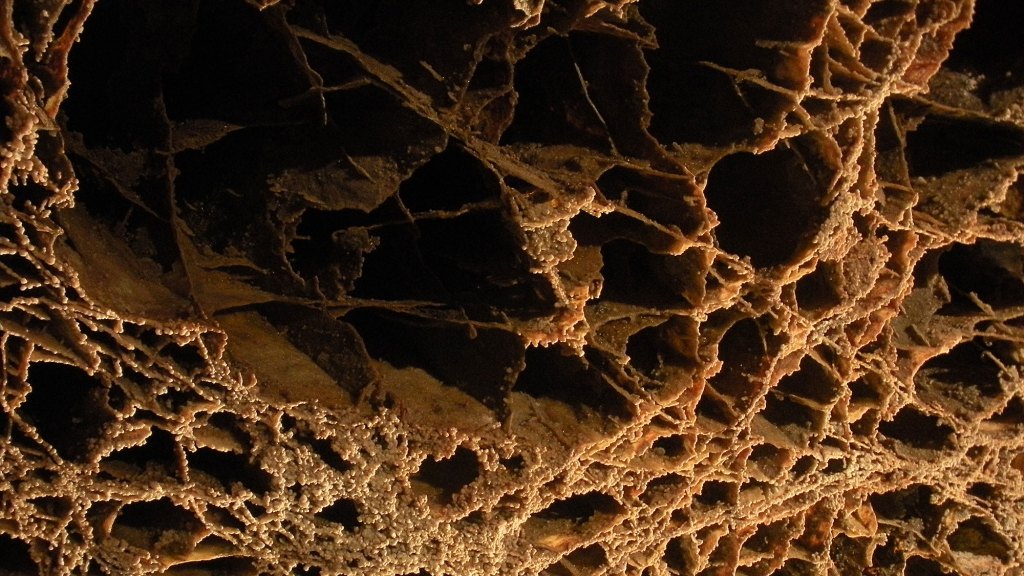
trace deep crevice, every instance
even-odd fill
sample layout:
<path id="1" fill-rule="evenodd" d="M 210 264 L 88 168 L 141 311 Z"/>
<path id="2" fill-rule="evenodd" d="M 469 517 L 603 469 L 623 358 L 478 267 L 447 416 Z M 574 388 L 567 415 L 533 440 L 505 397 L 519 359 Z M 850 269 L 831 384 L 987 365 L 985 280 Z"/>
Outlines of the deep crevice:
<path id="1" fill-rule="evenodd" d="M 42 438 L 52 445 L 63 458 L 80 462 L 87 460 L 102 437 L 106 427 L 115 420 L 115 415 L 105 402 L 106 386 L 100 381 L 79 368 L 67 365 L 47 362 L 34 362 L 29 367 L 28 380 L 31 390 L 26 401 L 18 410 L 36 429 Z"/>
<path id="2" fill-rule="evenodd" d="M 347 531 L 352 532 L 362 525 L 359 516 L 359 509 L 355 500 L 345 498 L 341 498 L 319 511 L 315 513 L 315 516 L 342 526 Z"/>
<path id="3" fill-rule="evenodd" d="M 743 256 L 749 256 L 755 267 L 769 267 L 784 264 L 791 260 L 815 233 L 826 212 L 820 204 L 824 184 L 818 181 L 806 166 L 802 157 L 793 149 L 781 146 L 759 155 L 742 152 L 727 156 L 714 165 L 708 177 L 705 193 L 709 207 L 716 213 L 721 221 L 715 232 L 719 245 L 725 250 Z"/>
<path id="4" fill-rule="evenodd" d="M 481 465 L 475 452 L 460 446 L 451 457 L 438 460 L 432 457 L 425 459 L 421 464 L 418 472 L 412 476 L 414 487 L 419 492 L 433 497 L 443 504 L 450 504 L 454 496 L 476 480 L 481 475 Z"/>

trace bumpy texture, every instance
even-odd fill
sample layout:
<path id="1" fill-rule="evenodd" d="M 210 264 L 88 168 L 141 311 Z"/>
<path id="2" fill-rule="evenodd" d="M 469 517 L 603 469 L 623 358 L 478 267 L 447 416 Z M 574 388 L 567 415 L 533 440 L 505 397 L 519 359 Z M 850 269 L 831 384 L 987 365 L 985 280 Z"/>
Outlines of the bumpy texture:
<path id="1" fill-rule="evenodd" d="M 0 185 L 3 189 L 0 250 L 0 574 L 690 575 L 851 574 L 1021 574 L 1024 563 L 1024 62 L 1022 3 L 1006 0 L 551 0 L 253 0 L 7 0 L 0 4 Z"/>

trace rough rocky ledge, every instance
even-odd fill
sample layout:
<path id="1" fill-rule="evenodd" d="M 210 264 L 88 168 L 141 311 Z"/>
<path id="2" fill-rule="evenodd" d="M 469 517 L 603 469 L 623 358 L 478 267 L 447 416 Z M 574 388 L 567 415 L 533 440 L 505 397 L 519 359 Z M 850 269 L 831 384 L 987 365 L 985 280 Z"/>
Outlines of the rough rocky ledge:
<path id="1" fill-rule="evenodd" d="M 5 0 L 0 11 L 0 209 L 0 574 L 343 575 L 1013 575 L 1024 569 L 1024 6 L 1009 0 L 524 0 L 99 0 Z"/>

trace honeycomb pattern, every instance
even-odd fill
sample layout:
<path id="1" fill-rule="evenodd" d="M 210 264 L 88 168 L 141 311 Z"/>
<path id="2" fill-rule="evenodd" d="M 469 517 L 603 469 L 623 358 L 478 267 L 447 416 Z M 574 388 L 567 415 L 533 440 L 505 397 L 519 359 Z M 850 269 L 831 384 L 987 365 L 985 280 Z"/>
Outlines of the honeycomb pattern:
<path id="1" fill-rule="evenodd" d="M 0 189 L 0 355 L 0 575 L 585 575 L 1012 575 L 1024 569 L 1024 56 L 1019 40 L 1024 14 L 1018 2 L 958 0 L 493 0 L 416 2 L 333 0 L 12 0 L 0 16 Z"/>

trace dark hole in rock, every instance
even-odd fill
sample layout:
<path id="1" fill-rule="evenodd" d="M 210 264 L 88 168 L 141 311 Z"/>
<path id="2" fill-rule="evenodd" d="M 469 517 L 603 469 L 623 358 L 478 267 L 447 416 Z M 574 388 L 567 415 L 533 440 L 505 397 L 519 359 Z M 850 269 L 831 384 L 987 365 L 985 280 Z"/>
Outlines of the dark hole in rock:
<path id="1" fill-rule="evenodd" d="M 244 501 L 244 505 L 249 512 L 254 518 L 258 519 L 262 517 L 267 513 L 267 509 L 265 507 L 250 500 Z"/>
<path id="2" fill-rule="evenodd" d="M 983 501 L 989 501 L 996 497 L 997 493 L 996 488 L 991 484 L 983 482 L 972 483 L 967 492 L 968 494 Z"/>
<path id="3" fill-rule="evenodd" d="M 744 542 L 743 547 L 760 552 L 769 552 L 774 548 L 782 543 L 790 536 L 787 521 L 782 520 L 763 524 L 757 527 L 756 531 Z"/>
<path id="4" fill-rule="evenodd" d="M 234 485 L 238 484 L 258 495 L 263 495 L 270 491 L 274 482 L 271 475 L 254 464 L 250 462 L 246 455 L 222 452 L 208 448 L 200 448 L 193 452 L 188 453 L 186 457 L 190 470 L 199 471 L 206 474 L 220 482 L 226 489 L 231 490 Z"/>
<path id="5" fill-rule="evenodd" d="M 707 222 L 702 203 L 699 188 L 688 178 L 663 174 L 654 174 L 634 168 L 615 166 L 600 174 L 595 187 L 607 198 L 618 202 L 648 218 L 653 222 L 669 228 L 676 228 L 689 238 L 704 232 Z"/>
<path id="6" fill-rule="evenodd" d="M 922 254 L 912 272 L 914 282 L 913 286 L 915 290 L 925 288 L 929 288 L 933 280 L 938 274 L 938 267 L 939 259 L 944 251 L 939 249 L 928 251 Z"/>
<path id="7" fill-rule="evenodd" d="M 520 455 L 514 455 L 508 458 L 503 458 L 499 460 L 502 466 L 503 466 L 511 472 L 516 473 L 520 472 L 525 468 L 526 464 L 524 458 Z"/>
<path id="8" fill-rule="evenodd" d="M 512 6 L 465 3 L 455 0 L 446 0 L 425 4 L 386 0 L 368 5 L 357 0 L 317 2 L 318 18 L 329 33 L 345 37 L 358 45 L 361 52 L 381 59 L 401 71 L 403 81 L 429 96 L 440 105 L 447 105 L 456 92 L 468 82 L 474 60 L 474 48 L 484 40 L 491 31 L 507 26 Z"/>
<path id="9" fill-rule="evenodd" d="M 875 437 L 877 426 L 880 421 L 880 416 L 877 409 L 869 409 L 858 419 L 850 424 L 850 428 L 852 433 L 857 436 L 871 438 Z"/>
<path id="10" fill-rule="evenodd" d="M 951 117 L 929 116 L 922 124 L 907 134 L 907 159 L 911 175 L 925 177 L 939 175 L 957 170 L 970 168 L 995 159 L 1024 154 L 1024 132 L 1019 128 L 1006 125 L 966 120 Z"/>
<path id="11" fill-rule="evenodd" d="M 547 520 L 569 520 L 577 524 L 585 524 L 597 515 L 616 515 L 621 513 L 625 508 L 612 496 L 596 491 L 592 491 L 555 501 L 543 510 L 535 514 L 535 518 Z"/>
<path id="12" fill-rule="evenodd" d="M 691 522 L 692 518 L 690 512 L 685 509 L 675 509 L 670 516 L 670 521 L 673 526 L 682 526 Z"/>
<path id="13" fill-rule="evenodd" d="M 654 254 L 646 247 L 629 240 L 610 240 L 601 246 L 602 265 L 601 272 L 603 280 L 601 295 L 602 300 L 650 306 L 676 307 L 690 307 L 695 304 L 687 300 L 680 289 L 680 276 L 685 277 L 686 270 L 679 270 L 672 261 L 674 257 Z"/>
<path id="14" fill-rule="evenodd" d="M 890 535 L 887 541 L 882 545 L 877 546 L 872 554 L 871 563 L 872 567 L 887 568 L 893 568 L 895 573 L 903 573 L 899 569 L 904 563 L 904 557 L 900 550 L 898 538 L 892 535 Z"/>
<path id="15" fill-rule="evenodd" d="M 533 316 L 550 310 L 550 302 L 545 297 L 539 278 L 534 278 L 527 271 L 520 248 L 520 241 L 514 237 L 503 214 L 496 210 L 476 210 L 452 219 L 421 219 L 415 222 L 418 236 L 417 249 L 424 264 L 444 288 L 451 301 L 468 304 L 484 304 L 499 307 L 507 313 L 524 316 Z M 374 254 L 368 259 L 373 262 Z"/>
<path id="16" fill-rule="evenodd" d="M 203 525 L 194 512 L 175 504 L 167 498 L 162 498 L 157 500 L 135 502 L 125 505 L 118 514 L 114 526 L 115 533 L 118 526 L 127 526 L 135 528 L 151 528 L 155 530 L 171 530 L 187 532 Z"/>
<path id="17" fill-rule="evenodd" d="M 342 458 L 335 450 L 330 440 L 317 438 L 310 436 L 300 436 L 300 441 L 311 449 L 326 464 L 335 470 L 342 473 L 350 471 L 354 466 L 352 463 Z"/>
<path id="18" fill-rule="evenodd" d="M 872 385 L 867 378 L 862 377 L 850 383 L 851 399 L 854 403 L 872 403 L 880 401 L 881 395 L 875 386 Z"/>
<path id="19" fill-rule="evenodd" d="M 145 63 L 159 64 L 160 58 L 159 50 L 139 50 L 139 44 L 146 32 L 139 21 L 142 3 L 114 1 L 95 6 L 90 16 L 88 29 L 84 31 L 76 48 L 70 51 L 69 64 L 69 75 L 74 88 L 69 91 L 69 99 L 63 108 L 69 119 L 69 128 L 87 134 L 87 144 L 131 146 L 131 132 L 145 132 L 144 128 L 152 128 L 153 114 L 145 112 L 145 106 L 157 93 L 152 72 L 140 74 L 138 78 L 130 74 L 131 69 Z M 163 44 L 155 41 L 154 46 Z"/>
<path id="20" fill-rule="evenodd" d="M 222 411 L 211 414 L 207 423 L 222 432 L 226 432 L 234 441 L 248 449 L 251 444 L 250 435 L 246 428 L 246 424 L 244 419 L 238 415 L 227 411 Z"/>
<path id="21" fill-rule="evenodd" d="M 30 546 L 27 542 L 0 532 L 0 559 L 2 559 L 2 567 L 0 567 L 0 573 L 12 576 L 38 576 L 40 572 L 39 568 L 32 558 L 30 552 Z"/>
<path id="22" fill-rule="evenodd" d="M 5 275 L 10 275 L 19 278 L 32 278 L 39 273 L 35 265 L 27 259 L 19 256 L 12 257 L 8 255 L 4 255 L 4 264 L 8 269 Z M 20 294 L 20 290 L 16 291 Z"/>
<path id="23" fill-rule="evenodd" d="M 71 511 L 72 507 L 72 503 L 67 497 L 47 496 L 41 496 L 29 500 L 41 513 L 47 516 L 64 519 Z"/>
<path id="24" fill-rule="evenodd" d="M 722 504 L 735 504 L 736 500 L 736 485 L 732 483 L 714 480 L 708 480 L 703 483 L 700 493 L 696 495 L 695 500 L 698 503 L 707 506 L 716 506 Z"/>
<path id="25" fill-rule="evenodd" d="M 594 410 L 603 416 L 625 420 L 632 416 L 631 408 L 626 399 L 607 383 L 602 376 L 599 369 L 587 356 L 593 357 L 597 352 L 588 349 L 582 359 L 575 351 L 560 343 L 546 347 L 530 347 L 525 350 L 525 368 L 518 376 L 512 390 L 525 393 L 536 398 L 548 398 L 562 402 L 573 408 L 584 406 Z"/>
<path id="26" fill-rule="evenodd" d="M 902 21 L 912 15 L 914 11 L 914 4 L 900 0 L 879 0 L 871 3 L 863 19 L 864 23 L 869 26 L 883 28 L 885 20 L 895 19 L 899 20 L 898 24 L 902 24 Z"/>
<path id="27" fill-rule="evenodd" d="M 645 54 L 651 70 L 647 85 L 653 117 L 650 132 L 662 142 L 692 142 L 720 145 L 741 141 L 754 135 L 754 119 L 778 117 L 786 106 L 786 99 L 745 83 L 741 97 L 729 75 L 705 65 L 702 61 L 712 61 L 720 65 L 740 69 L 773 68 L 772 54 L 755 48 L 756 28 L 780 17 L 785 10 L 753 16 L 749 12 L 758 10 L 753 4 L 736 2 L 714 2 L 680 3 L 669 0 L 658 0 L 640 4 L 640 13 L 658 29 L 658 48 Z"/>
<path id="28" fill-rule="evenodd" d="M 497 53 L 489 52 L 475 67 L 468 87 L 469 91 L 482 91 L 499 90 L 503 91 L 512 84 L 513 76 L 513 67 Z M 497 42 L 492 41 L 491 46 L 496 48 Z"/>
<path id="29" fill-rule="evenodd" d="M 106 459 L 131 464 L 143 470 L 150 468 L 156 468 L 168 473 L 175 473 L 181 465 L 177 440 L 172 434 L 162 429 L 153 427 L 148 437 L 143 444 L 118 450 L 110 454 Z"/>
<path id="30" fill-rule="evenodd" d="M 385 361 L 397 367 L 417 367 L 429 372 L 445 384 L 458 388 L 494 410 L 503 408 L 506 395 L 511 386 L 511 381 L 523 362 L 524 344 L 518 335 L 501 329 L 477 328 L 473 334 L 469 326 L 423 318 L 376 309 L 364 308 L 349 313 L 344 319 L 354 326 L 362 337 L 371 356 Z"/>
<path id="31" fill-rule="evenodd" d="M 97 534 L 108 535 L 112 520 L 114 520 L 123 503 L 118 501 L 108 500 L 96 500 L 88 504 L 85 514 L 85 518 L 88 523 Z"/>
<path id="32" fill-rule="evenodd" d="M 818 181 L 795 148 L 780 146 L 769 152 L 757 155 L 743 152 L 727 156 L 714 165 L 708 177 L 705 193 L 709 207 L 717 214 L 721 222 L 715 231 L 719 245 L 725 250 L 743 256 L 749 256 L 755 267 L 769 267 L 788 263 L 815 233 L 825 214 L 820 202 L 825 183 Z"/>
<path id="33" fill-rule="evenodd" d="M 663 555 L 663 559 L 668 568 L 678 574 L 691 574 L 698 561 L 697 552 L 691 542 L 685 542 L 682 536 L 670 539 L 667 544 Z"/>
<path id="34" fill-rule="evenodd" d="M 728 76 L 703 65 L 682 63 L 672 64 L 667 62 L 656 67 L 649 86 L 652 94 L 651 108 L 654 113 L 651 132 L 662 141 L 697 142 L 711 144 L 720 144 L 741 139 L 749 134 L 754 118 L 754 113 L 745 107 L 732 82 Z M 700 91 L 688 87 L 701 86 Z"/>
<path id="35" fill-rule="evenodd" d="M 958 552 L 965 552 L 977 555 L 994 557 L 1003 562 L 1009 562 L 1012 548 L 1003 536 L 986 521 L 978 517 L 972 517 L 959 524 L 956 530 L 947 537 L 951 549 Z"/>
<path id="36" fill-rule="evenodd" d="M 736 422 L 740 415 L 733 408 L 720 398 L 715 398 L 710 394 L 705 392 L 697 403 L 696 412 L 699 418 L 705 418 L 711 423 L 715 423 L 726 426 L 730 425 Z M 697 424 L 700 425 L 700 419 Z"/>
<path id="37" fill-rule="evenodd" d="M 444 302 L 452 298 L 442 283 L 427 266 L 419 247 L 420 233 L 414 223 L 408 221 L 396 199 L 391 199 L 367 215 L 357 211 L 322 213 L 315 210 L 306 210 L 299 225 L 304 227 L 303 234 L 310 239 L 305 249 L 292 254 L 293 267 L 308 274 L 332 263 L 332 259 L 321 250 L 330 243 L 334 251 L 332 235 L 349 227 L 359 227 L 367 230 L 374 243 L 373 251 L 363 251 L 359 277 L 355 278 L 353 296 L 389 300 L 425 300 Z M 355 266 L 344 269 L 355 271 Z"/>
<path id="38" fill-rule="evenodd" d="M 359 518 L 359 508 L 353 499 L 343 498 L 338 500 L 316 513 L 315 516 L 340 525 L 347 531 L 352 531 L 363 525 Z"/>
<path id="39" fill-rule="evenodd" d="M 635 367 L 649 377 L 655 378 L 666 368 L 676 367 L 687 369 L 695 368 L 699 362 L 697 356 L 698 328 L 695 322 L 686 317 L 674 316 L 661 324 L 642 329 L 628 339 L 626 352 Z"/>
<path id="40" fill-rule="evenodd" d="M 114 420 L 114 414 L 104 402 L 106 394 L 105 385 L 79 368 L 57 363 L 43 362 L 34 362 L 29 367 L 27 379 L 31 388 L 27 401 L 20 406 L 19 411 L 36 429 L 42 438 L 53 446 L 61 457 L 80 462 L 87 460 L 94 445 L 103 435 L 106 426 Z"/>
<path id="41" fill-rule="evenodd" d="M 146 20 L 162 27 L 162 35 L 174 40 L 163 46 L 158 42 L 147 44 L 148 50 L 143 51 L 147 59 L 155 58 L 149 51 L 170 52 L 170 56 L 161 54 L 163 62 L 163 92 L 168 114 L 172 118 L 207 118 L 239 122 L 267 123 L 292 121 L 299 119 L 316 121 L 318 112 L 313 98 L 285 107 L 281 103 L 301 94 L 310 87 L 310 79 L 291 50 L 283 29 L 273 23 L 276 13 L 262 12 L 246 4 L 200 1 L 196 10 L 181 6 L 166 20 L 151 16 Z"/>
<path id="42" fill-rule="evenodd" d="M 84 573 L 85 576 L 105 576 L 105 574 L 109 573 L 109 570 L 105 570 L 101 568 L 102 564 L 96 559 L 93 559 L 89 561 Z"/>
<path id="43" fill-rule="evenodd" d="M 553 295 L 541 278 L 534 276 L 527 271 L 519 240 L 514 238 L 504 217 L 496 208 L 474 210 L 451 218 L 421 217 L 410 223 L 404 215 L 372 230 L 376 247 L 365 255 L 361 275 L 355 284 L 353 295 L 378 299 L 421 299 L 461 305 L 471 314 L 485 314 L 495 306 L 510 315 L 531 317 L 550 312 Z"/>
<path id="44" fill-rule="evenodd" d="M 985 356 L 992 353 L 980 338 L 975 339 L 959 344 L 946 353 L 930 359 L 921 366 L 914 379 L 916 385 L 923 390 L 934 390 L 957 405 L 972 411 L 983 409 L 985 405 L 1000 396 L 1003 390 L 1000 380 L 1001 367 L 991 358 Z"/>
<path id="45" fill-rule="evenodd" d="M 280 267 L 280 260 L 273 255 L 280 232 L 272 229 L 266 214 L 269 202 L 281 201 L 268 193 L 268 179 L 271 174 L 287 167 L 305 166 L 309 159 L 320 156 L 309 149 L 321 144 L 320 130 L 310 128 L 304 132 L 305 140 L 297 141 L 297 129 L 255 126 L 228 133 L 198 150 L 185 150 L 175 155 L 175 196 L 180 216 L 194 233 L 196 241 L 219 252 L 234 251 L 252 259 L 257 265 Z"/>
<path id="46" fill-rule="evenodd" d="M 687 452 L 685 436 L 677 434 L 660 438 L 655 441 L 652 446 L 652 452 L 657 455 L 669 458 L 676 458 L 685 455 Z"/>
<path id="47" fill-rule="evenodd" d="M 88 215 L 110 229 L 123 230 L 121 237 L 131 252 L 143 259 L 159 264 L 163 272 L 170 271 L 179 258 L 174 242 L 172 228 L 157 217 L 139 209 L 121 195 L 116 186 L 103 171 L 111 171 L 111 167 L 102 166 L 98 167 L 70 151 L 69 156 L 83 192 L 76 196 L 76 205 L 80 205 Z M 157 191 L 153 179 L 139 183 L 140 194 L 145 196 Z M 115 169 L 119 177 L 131 179 L 130 168 L 122 166 Z M 77 208 L 66 208 L 63 210 L 77 210 Z M 72 240 L 71 245 L 79 249 Z"/>
<path id="48" fill-rule="evenodd" d="M 176 540 L 183 543 L 191 539 L 196 531 L 202 529 L 203 525 L 199 518 L 192 512 L 171 502 L 167 497 L 157 500 L 131 503 L 124 506 L 119 512 L 111 529 L 111 534 L 135 547 L 158 552 L 157 548 L 169 546 Z"/>
<path id="49" fill-rule="evenodd" d="M 28 288 L 13 280 L 6 281 L 4 286 L 0 286 L 0 301 L 11 303 L 21 299 L 42 296 L 42 294 L 33 294 L 39 290 Z M 13 270 L 22 266 L 21 264 L 16 264 L 11 267 L 7 262 L 3 263 Z M 11 238 L 14 236 L 8 235 L 2 237 Z M 0 229 L 0 236 L 5 233 Z"/>
<path id="50" fill-rule="evenodd" d="M 751 396 L 756 390 L 750 376 L 758 374 L 761 370 L 761 365 L 767 352 L 764 333 L 755 320 L 746 317 L 732 325 L 726 332 L 718 344 L 718 357 L 723 363 L 721 370 L 708 383 L 719 393 L 732 399 L 738 399 Z"/>
<path id="51" fill-rule="evenodd" d="M 358 164 L 361 156 L 370 156 L 371 165 L 363 169 L 372 177 L 367 180 L 354 179 L 358 172 L 352 174 L 352 183 L 371 183 L 374 172 L 390 179 L 397 175 L 407 176 L 420 162 L 443 150 L 447 140 L 445 132 L 430 120 L 418 114 L 414 108 L 404 104 L 401 98 L 384 88 L 368 84 L 354 89 L 328 92 L 324 95 L 329 119 L 325 134 L 331 138 L 322 140 L 323 146 L 335 151 L 332 158 L 314 148 L 308 151 L 327 162 L 336 162 L 347 155 Z M 375 168 L 376 162 L 372 157 L 400 160 L 400 166 Z M 341 189 L 342 194 L 357 191 Z"/>
<path id="52" fill-rule="evenodd" d="M 827 475 L 836 474 L 844 471 L 847 467 L 847 461 L 843 458 L 834 458 L 828 460 L 827 465 L 822 469 L 822 473 Z"/>
<path id="53" fill-rule="evenodd" d="M 1019 396 L 1014 396 L 1000 412 L 993 416 L 989 421 L 1004 425 L 1017 426 L 1024 425 L 1024 400 Z"/>
<path id="54" fill-rule="evenodd" d="M 984 74 L 991 85 L 986 88 L 990 90 L 1004 87 L 1007 83 L 1021 82 L 1022 78 L 1021 72 L 1024 65 L 1019 56 L 1020 27 L 1024 22 L 1024 4 L 999 0 L 979 0 L 976 4 L 970 28 L 958 34 L 955 40 L 954 47 L 947 62 L 951 68 Z"/>
<path id="55" fill-rule="evenodd" d="M 569 37 L 552 36 L 544 40 L 515 65 L 514 84 L 519 96 L 513 121 L 502 137 L 502 143 L 528 142 L 574 144 L 607 152 L 611 151 L 609 130 L 586 92 Z"/>
<path id="56" fill-rule="evenodd" d="M 368 214 L 355 210 L 327 211 L 307 208 L 302 214 L 295 229 L 295 237 L 288 250 L 287 259 L 291 269 L 311 285 L 315 282 L 320 292 L 329 298 L 339 298 L 354 291 L 358 280 L 363 274 L 363 268 L 366 258 L 380 245 L 378 236 L 370 232 L 368 227 L 356 224 L 362 222 L 369 222 L 386 216 L 386 209 L 376 210 Z"/>
<path id="57" fill-rule="evenodd" d="M 914 522 L 920 525 L 926 535 L 934 533 L 938 528 L 945 507 L 932 488 L 924 485 L 916 484 L 903 489 L 885 493 L 874 494 L 869 497 L 870 504 L 877 515 L 882 518 L 894 519 Z"/>
<path id="58" fill-rule="evenodd" d="M 434 497 L 443 504 L 448 504 L 452 502 L 453 496 L 472 483 L 479 477 L 481 470 L 480 462 L 475 452 L 460 446 L 451 457 L 439 460 L 429 457 L 422 462 L 419 470 L 412 478 L 414 482 L 418 482 L 420 487 L 418 491 Z"/>
<path id="59" fill-rule="evenodd" d="M 860 59 L 863 64 L 874 71 L 885 73 L 888 67 L 892 63 L 893 59 L 898 53 L 897 49 L 899 45 L 888 39 L 874 38 L 866 38 L 860 48 Z M 841 87 L 850 85 L 854 83 L 841 76 L 841 81 L 836 84 Z"/>
<path id="60" fill-rule="evenodd" d="M 779 391 L 811 400 L 823 404 L 828 404 L 836 400 L 841 394 L 840 386 L 833 376 L 829 374 L 823 365 L 809 355 L 804 357 L 801 361 L 799 370 L 782 378 L 776 387 Z"/>
<path id="61" fill-rule="evenodd" d="M 906 566 L 903 573 L 909 575 L 932 576 L 946 576 L 950 574 L 940 563 L 933 559 L 917 556 L 913 556 L 907 559 Z"/>
<path id="62" fill-rule="evenodd" d="M 432 157 L 428 162 L 416 169 L 410 177 L 401 184 L 399 193 L 405 206 L 414 214 L 429 211 L 455 210 L 467 205 L 490 201 L 497 202 L 500 194 L 500 188 L 497 177 L 491 172 L 477 159 L 454 142 L 450 142 L 443 152 Z"/>
<path id="63" fill-rule="evenodd" d="M 767 477 L 772 478 L 776 477 L 784 471 L 787 464 L 790 460 L 791 456 L 788 450 L 782 449 L 770 444 L 760 444 L 753 447 L 747 460 L 762 471 Z"/>
<path id="64" fill-rule="evenodd" d="M 201 370 L 206 366 L 207 361 L 202 355 L 197 345 L 190 343 L 180 345 L 172 342 L 164 346 L 159 352 L 160 355 L 167 357 L 171 360 L 187 373 L 193 373 Z"/>
<path id="65" fill-rule="evenodd" d="M 791 470 L 793 476 L 801 477 L 806 475 L 814 470 L 817 464 L 817 460 L 814 456 L 808 455 L 804 455 L 797 459 L 794 463 Z"/>
<path id="66" fill-rule="evenodd" d="M 240 519 L 236 513 L 223 507 L 208 503 L 204 515 L 207 525 L 216 525 L 221 526 L 228 530 L 244 531 L 246 524 Z"/>
<path id="67" fill-rule="evenodd" d="M 953 447 L 955 443 L 955 430 L 950 426 L 943 423 L 938 417 L 925 414 L 915 408 L 907 406 L 903 408 L 890 420 L 880 423 L 878 429 L 881 434 L 892 439 L 914 448 L 930 450 L 941 450 Z"/>
<path id="68" fill-rule="evenodd" d="M 480 526 L 486 522 L 485 514 L 480 510 L 475 510 L 458 521 L 462 525 L 473 525 Z"/>
<path id="69" fill-rule="evenodd" d="M 51 196 L 51 192 L 41 185 L 31 181 L 23 183 L 12 182 L 8 187 L 8 191 L 13 201 L 13 205 L 23 209 L 35 206 L 40 206 Z"/>
<path id="70" fill-rule="evenodd" d="M 998 308 L 1024 304 L 1024 250 L 1017 244 L 981 239 L 972 245 L 954 244 L 939 257 L 939 271 L 952 291 L 965 295 L 972 292 L 985 303 Z"/>
<path id="71" fill-rule="evenodd" d="M 843 293 L 841 287 L 842 279 L 840 267 L 837 263 L 829 262 L 820 262 L 814 270 L 796 282 L 795 292 L 798 305 L 801 309 L 812 313 L 824 311 L 839 305 L 843 300 Z"/>
<path id="72" fill-rule="evenodd" d="M 804 443 L 807 439 L 808 434 L 821 430 L 825 417 L 823 413 L 807 405 L 786 397 L 773 390 L 766 396 L 766 405 L 761 414 L 769 421 L 781 429 L 799 443 Z"/>
<path id="73" fill-rule="evenodd" d="M 125 413 L 131 409 L 132 401 L 124 385 L 115 383 L 107 390 L 107 403 L 114 412 L 121 413 Z M 136 383 L 140 382 L 144 385 L 148 385 L 148 380 L 144 377 L 126 366 L 122 373 L 126 382 Z"/>

